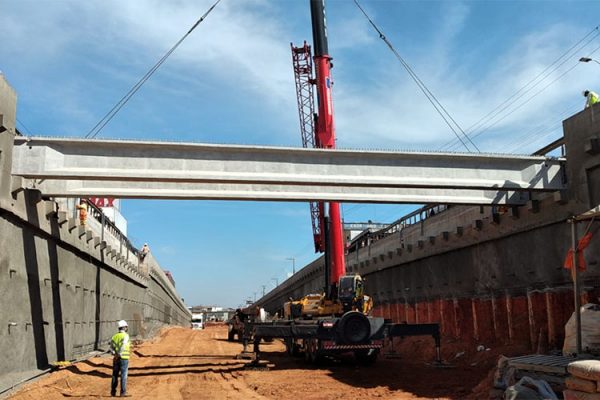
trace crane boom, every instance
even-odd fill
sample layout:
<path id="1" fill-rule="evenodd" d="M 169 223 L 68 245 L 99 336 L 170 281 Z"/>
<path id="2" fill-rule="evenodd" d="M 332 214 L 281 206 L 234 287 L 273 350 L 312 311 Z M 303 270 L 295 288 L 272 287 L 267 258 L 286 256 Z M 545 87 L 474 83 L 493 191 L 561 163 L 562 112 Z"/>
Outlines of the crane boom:
<path id="1" fill-rule="evenodd" d="M 328 49 L 324 0 L 310 0 L 313 37 L 315 74 L 315 80 L 318 103 L 318 111 L 316 127 L 315 141 L 319 147 L 332 149 L 336 148 L 335 139 L 335 127 L 334 123 L 332 91 L 333 81 L 331 75 L 332 64 Z M 346 271 L 345 264 L 345 252 L 339 202 L 330 202 L 328 219 L 330 226 L 328 240 L 326 244 L 330 251 L 330 282 L 331 288 L 330 295 L 335 296 L 337 292 L 336 288 L 340 277 L 344 276 Z"/>
<path id="2" fill-rule="evenodd" d="M 315 136 L 315 118 L 314 95 L 313 88 L 315 81 L 313 77 L 313 62 L 311 52 L 311 46 L 304 42 L 302 47 L 295 47 L 291 42 L 292 60 L 293 64 L 296 88 L 302 143 L 303 147 L 308 147 L 313 148 L 318 147 Z M 322 219 L 324 206 L 323 202 L 309 202 L 315 252 L 325 252 L 325 242 L 323 226 L 324 222 Z"/>
<path id="3" fill-rule="evenodd" d="M 332 89 L 333 81 L 331 76 L 332 60 L 328 53 L 324 0 L 310 0 L 313 36 L 314 58 L 311 54 L 311 47 L 306 42 L 300 47 L 291 46 L 295 78 L 302 141 L 303 147 L 314 147 L 332 149 L 336 147 L 333 111 Z M 345 251 L 339 202 L 331 202 L 327 204 L 322 202 L 311 202 L 310 206 L 315 252 L 325 252 L 326 266 L 326 284 L 328 297 L 335 298 L 337 294 L 337 287 L 340 277 L 345 276 Z M 315 112 L 313 86 L 316 86 L 318 105 L 318 113 Z"/>

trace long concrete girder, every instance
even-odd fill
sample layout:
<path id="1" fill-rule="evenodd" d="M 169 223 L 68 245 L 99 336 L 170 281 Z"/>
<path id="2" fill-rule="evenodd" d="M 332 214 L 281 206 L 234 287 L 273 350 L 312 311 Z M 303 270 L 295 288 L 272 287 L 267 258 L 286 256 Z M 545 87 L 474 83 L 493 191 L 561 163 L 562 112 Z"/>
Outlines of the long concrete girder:
<path id="1" fill-rule="evenodd" d="M 564 160 L 535 156 L 520 156 L 407 152 L 311 149 L 187 143 L 18 137 L 15 142 L 12 174 L 35 180 L 43 194 L 56 196 L 111 195 L 118 197 L 162 198 L 194 198 L 299 201 L 310 200 L 332 200 L 362 202 L 434 202 L 472 204 L 504 203 L 518 191 L 561 190 L 565 188 L 562 170 Z"/>
<path id="2" fill-rule="evenodd" d="M 209 200 L 298 201 L 314 201 L 312 200 L 348 202 L 399 203 L 418 204 L 422 203 L 453 204 L 508 204 L 512 205 L 523 204 L 529 199 L 528 194 L 523 192 L 468 189 L 396 188 L 386 188 L 374 187 L 370 188 L 342 186 L 244 184 L 231 184 L 164 182 L 133 182 L 101 181 L 59 180 L 42 180 L 31 184 L 47 196 L 58 197 L 106 197 L 129 198 Z"/>

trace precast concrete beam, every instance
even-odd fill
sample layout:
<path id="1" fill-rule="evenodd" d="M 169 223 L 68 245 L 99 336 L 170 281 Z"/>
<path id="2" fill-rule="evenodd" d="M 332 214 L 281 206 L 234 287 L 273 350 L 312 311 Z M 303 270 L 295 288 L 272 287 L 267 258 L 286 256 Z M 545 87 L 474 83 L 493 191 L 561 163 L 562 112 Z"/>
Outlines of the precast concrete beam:
<path id="1" fill-rule="evenodd" d="M 477 204 L 484 205 L 499 204 L 524 205 L 529 199 L 529 194 L 521 191 L 500 191 L 492 190 L 433 188 L 399 188 L 331 186 L 311 185 L 225 184 L 201 183 L 152 182 L 87 181 L 64 180 L 44 180 L 34 184 L 36 189 L 50 197 L 107 197 L 153 199 L 221 200 L 276 201 L 326 201 L 349 202 L 395 203 L 417 204 L 421 203 L 434 204 Z"/>
<path id="2" fill-rule="evenodd" d="M 427 188 L 501 190 L 559 190 L 565 188 L 561 172 L 563 160 L 538 156 L 529 156 L 380 151 L 338 150 L 184 143 L 48 138 L 39 137 L 27 138 L 15 138 L 12 174 L 32 179 L 66 179 L 99 181 L 251 184 L 360 187 L 366 192 L 374 188 Z"/>

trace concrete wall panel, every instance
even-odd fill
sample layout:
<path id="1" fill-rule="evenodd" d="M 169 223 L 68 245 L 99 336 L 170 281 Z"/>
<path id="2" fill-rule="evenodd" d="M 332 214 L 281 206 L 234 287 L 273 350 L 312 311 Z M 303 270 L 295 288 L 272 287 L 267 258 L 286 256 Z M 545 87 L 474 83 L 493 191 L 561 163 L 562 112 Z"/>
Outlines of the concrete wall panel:
<path id="1" fill-rule="evenodd" d="M 149 337 L 166 324 L 189 325 L 190 316 L 174 289 L 166 284 L 160 270 L 156 271 L 147 278 L 141 279 L 141 275 L 122 266 L 104 252 L 94 248 L 74 231 L 70 233 L 65 225 L 59 226 L 56 218 L 47 218 L 39 212 L 42 207 L 26 198 L 17 199 L 15 209 L 0 209 L 0 290 L 4 303 L 0 310 L 0 352 L 3 356 L 0 362 L 0 374 L 46 368 L 52 362 L 77 358 L 96 349 L 106 349 L 109 339 L 116 331 L 116 321 L 123 318 L 129 322 L 131 336 L 140 338 Z"/>

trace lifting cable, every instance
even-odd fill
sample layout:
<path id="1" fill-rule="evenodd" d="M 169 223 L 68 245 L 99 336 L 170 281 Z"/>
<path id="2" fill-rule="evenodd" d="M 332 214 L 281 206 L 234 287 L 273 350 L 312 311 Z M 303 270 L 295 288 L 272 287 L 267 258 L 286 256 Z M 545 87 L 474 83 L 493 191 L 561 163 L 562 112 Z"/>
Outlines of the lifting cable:
<path id="1" fill-rule="evenodd" d="M 379 35 L 379 36 L 393 53 L 407 71 L 411 77 L 430 102 L 435 109 L 465 148 L 470 152 L 471 151 L 457 130 L 458 129 L 462 134 L 475 149 L 480 152 L 479 148 L 475 144 L 454 119 L 436 97 L 428 88 L 412 69 L 408 63 L 403 59 L 391 43 L 377 26 L 371 19 L 365 11 L 360 5 L 357 0 L 353 1 L 369 22 Z M 451 121 L 454 125 L 454 126 L 449 122 Z"/>
<path id="2" fill-rule="evenodd" d="M 131 98 L 153 74 L 167 59 L 177 48 L 196 28 L 208 15 L 217 5 L 222 0 L 217 0 L 195 23 L 155 65 L 130 89 L 94 127 L 86 134 L 85 138 L 95 138 L 100 132 L 112 119 Z"/>

